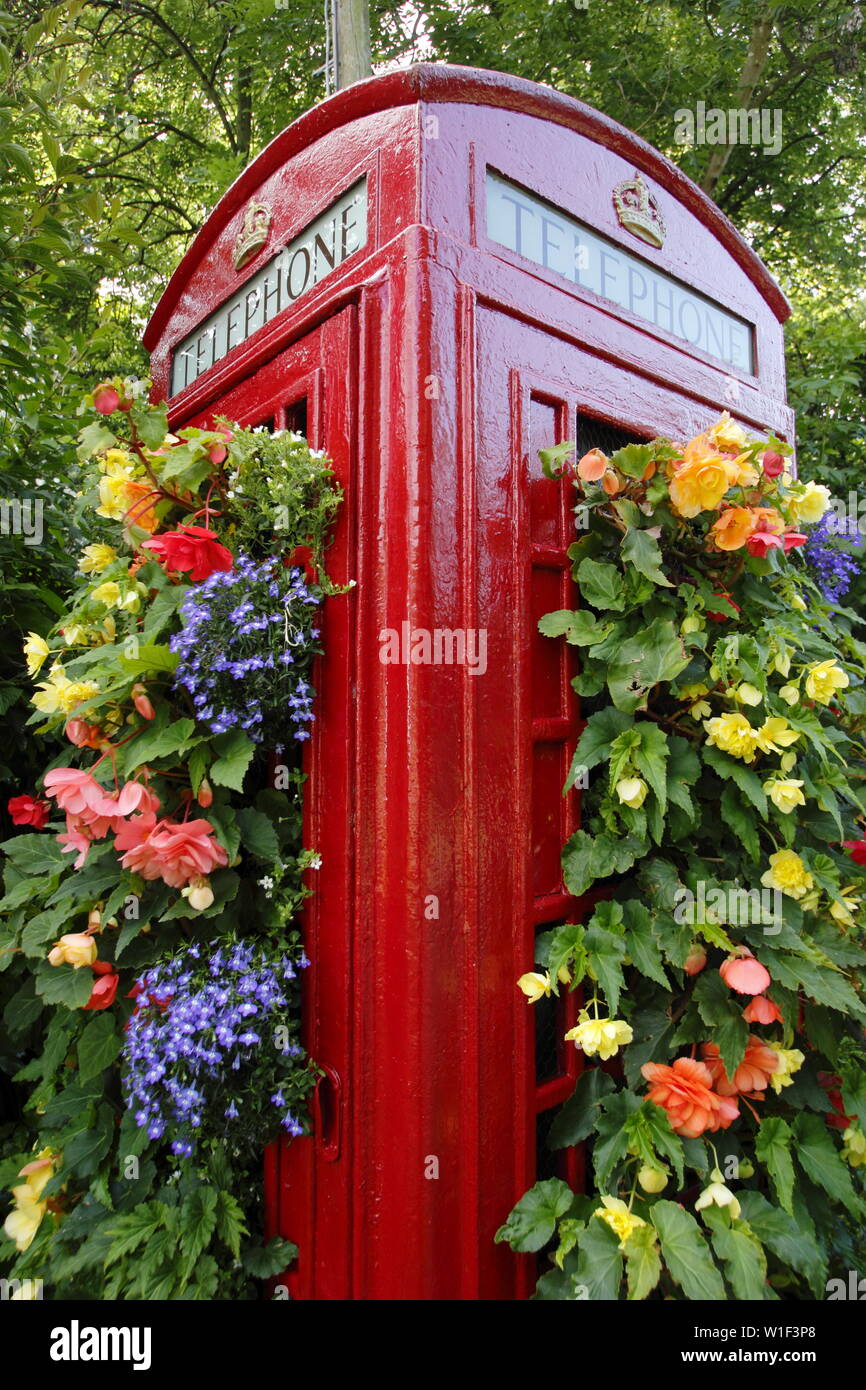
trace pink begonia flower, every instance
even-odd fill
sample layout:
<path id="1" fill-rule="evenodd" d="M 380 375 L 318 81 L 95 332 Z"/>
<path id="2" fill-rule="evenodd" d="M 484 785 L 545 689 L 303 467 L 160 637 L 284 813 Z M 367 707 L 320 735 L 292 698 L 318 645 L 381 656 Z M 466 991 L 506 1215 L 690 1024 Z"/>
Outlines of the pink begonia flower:
<path id="1" fill-rule="evenodd" d="M 719 973 L 728 987 L 737 993 L 753 995 L 762 994 L 771 983 L 771 976 L 765 967 L 743 948 L 744 954 L 727 958 L 719 968 Z"/>
<path id="2" fill-rule="evenodd" d="M 115 846 L 122 854 L 121 864 L 148 880 L 160 878 L 171 887 L 183 888 L 194 878 L 208 875 L 215 867 L 224 867 L 228 861 L 225 849 L 213 839 L 214 828 L 209 821 L 202 819 L 179 823 L 167 819 L 157 822 L 153 812 L 147 812 L 123 823 L 116 837 Z"/>
<path id="3" fill-rule="evenodd" d="M 112 794 L 108 799 L 116 808 L 115 814 L 120 817 L 125 817 L 135 812 L 154 812 L 159 809 L 160 803 L 159 798 L 146 786 L 142 783 L 137 781 L 129 781 L 120 789 L 119 793 Z"/>
<path id="4" fill-rule="evenodd" d="M 80 869 L 86 862 L 93 838 L 89 827 L 78 817 L 67 814 L 67 830 L 58 834 L 57 840 L 63 847 L 62 853 L 71 853 L 78 850 L 78 855 L 74 863 L 74 869 Z"/>
<path id="5" fill-rule="evenodd" d="M 61 809 L 74 815 L 80 815 L 89 809 L 99 814 L 106 814 L 102 807 L 107 798 L 106 789 L 96 782 L 92 775 L 82 770 L 71 768 L 57 768 L 46 773 L 44 780 L 47 794 L 55 799 Z"/>

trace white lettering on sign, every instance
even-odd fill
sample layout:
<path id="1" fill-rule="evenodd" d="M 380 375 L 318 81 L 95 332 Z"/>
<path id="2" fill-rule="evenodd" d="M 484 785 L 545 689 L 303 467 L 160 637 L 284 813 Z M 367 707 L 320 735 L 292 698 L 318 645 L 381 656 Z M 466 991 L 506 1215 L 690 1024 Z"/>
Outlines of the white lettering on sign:
<path id="1" fill-rule="evenodd" d="M 225 303 L 175 347 L 172 357 L 171 395 L 177 394 L 278 314 L 295 302 L 337 268 L 367 242 L 367 187 L 364 178 L 327 209 L 245 283 L 236 296 Z"/>
<path id="2" fill-rule="evenodd" d="M 753 372 L 753 326 L 687 286 L 545 202 L 488 170 L 487 175 L 487 232 L 490 239 L 622 307 L 671 335 L 722 361 L 749 373 Z"/>

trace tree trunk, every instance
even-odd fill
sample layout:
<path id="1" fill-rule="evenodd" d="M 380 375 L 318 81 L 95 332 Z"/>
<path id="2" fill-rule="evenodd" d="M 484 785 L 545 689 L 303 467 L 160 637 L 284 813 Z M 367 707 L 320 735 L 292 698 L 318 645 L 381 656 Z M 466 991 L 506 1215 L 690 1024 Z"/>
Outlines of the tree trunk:
<path id="1" fill-rule="evenodd" d="M 736 108 L 749 109 L 756 89 L 766 66 L 773 25 L 769 14 L 766 10 L 756 21 L 752 30 L 748 52 L 741 73 L 734 101 Z M 700 185 L 708 195 L 713 196 L 721 176 L 730 158 L 733 147 L 729 144 L 714 148 Z"/>
<path id="2" fill-rule="evenodd" d="M 369 0 L 336 0 L 336 88 L 340 89 L 370 76 L 372 71 L 371 58 L 369 12 Z"/>

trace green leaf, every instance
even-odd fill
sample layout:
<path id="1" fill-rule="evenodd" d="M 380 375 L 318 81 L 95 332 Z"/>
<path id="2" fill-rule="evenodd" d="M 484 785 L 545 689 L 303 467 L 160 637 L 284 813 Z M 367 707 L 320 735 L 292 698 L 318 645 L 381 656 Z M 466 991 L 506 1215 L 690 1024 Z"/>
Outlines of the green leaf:
<path id="1" fill-rule="evenodd" d="M 565 886 L 573 896 L 580 897 L 597 881 L 630 869 L 644 846 L 634 836 L 616 837 L 603 832 L 594 837 L 579 829 L 567 842 L 564 848 L 562 858 Z"/>
<path id="2" fill-rule="evenodd" d="M 158 449 L 163 443 L 168 432 L 167 409 L 165 404 L 154 405 L 146 401 L 136 401 L 133 405 L 132 414 L 140 440 L 147 449 Z"/>
<path id="3" fill-rule="evenodd" d="M 561 477 L 566 463 L 575 450 L 575 443 L 567 441 L 538 450 L 538 456 L 541 462 L 544 476 L 553 479 Z"/>
<path id="4" fill-rule="evenodd" d="M 217 736 L 212 742 L 218 756 L 217 761 L 212 764 L 210 771 L 210 779 L 213 783 L 237 791 L 242 791 L 245 773 L 255 753 L 255 745 L 243 731 L 235 729 Z"/>
<path id="5" fill-rule="evenodd" d="M 560 1108 L 549 1132 L 547 1143 L 550 1149 L 561 1149 L 583 1142 L 593 1131 L 600 1114 L 599 1103 L 601 1099 L 615 1090 L 615 1084 L 609 1075 L 597 1067 L 587 1067 L 579 1077 L 573 1094 Z"/>
<path id="6" fill-rule="evenodd" d="M 221 1189 L 217 1193 L 216 1216 L 216 1228 L 218 1236 L 237 1260 L 240 1255 L 240 1241 L 247 1232 L 242 1209 L 231 1193 Z"/>
<path id="7" fill-rule="evenodd" d="M 622 611 L 625 606 L 625 592 L 623 576 L 617 566 L 590 558 L 584 558 L 578 567 L 576 575 L 582 598 L 594 607 L 604 610 Z"/>
<path id="8" fill-rule="evenodd" d="M 114 1237 L 104 1262 L 109 1265 L 136 1250 L 166 1224 L 168 1209 L 162 1202 L 150 1202 L 141 1205 L 133 1211 L 121 1217 L 109 1227 L 109 1233 Z"/>
<path id="9" fill-rule="evenodd" d="M 565 787 L 566 791 L 573 785 L 579 770 L 583 769 L 587 772 L 609 758 L 612 744 L 618 736 L 633 725 L 633 719 L 620 711 L 607 707 L 590 715 L 577 743 Z"/>
<path id="10" fill-rule="evenodd" d="M 261 860 L 272 863 L 279 858 L 279 844 L 271 820 L 263 813 L 252 808 L 245 807 L 236 811 L 236 819 L 240 832 L 241 841 L 247 850 Z"/>
<path id="11" fill-rule="evenodd" d="M 114 1111 L 110 1105 L 104 1103 L 99 1105 L 95 1124 L 79 1133 L 63 1148 L 63 1170 L 72 1172 L 79 1176 L 88 1176 L 96 1171 L 101 1160 L 109 1150 L 114 1132 Z"/>
<path id="12" fill-rule="evenodd" d="M 120 1052 L 122 1039 L 117 1030 L 114 1018 L 109 1013 L 100 1013 L 87 1024 L 78 1042 L 78 1065 L 80 1081 L 84 1082 L 100 1074 L 104 1069 L 112 1064 Z"/>
<path id="13" fill-rule="evenodd" d="M 273 1277 L 284 1272 L 298 1256 L 298 1247 L 291 1242 L 280 1237 L 273 1237 L 265 1246 L 257 1242 L 246 1245 L 241 1252 L 241 1261 L 245 1270 L 254 1277 L 262 1279 Z"/>
<path id="14" fill-rule="evenodd" d="M 51 875 L 68 866 L 70 862 L 68 857 L 64 857 L 60 846 L 54 836 L 48 833 L 40 834 L 33 833 L 15 836 L 2 843 L 0 847 L 15 866 L 19 873 L 32 876 Z"/>
<path id="15" fill-rule="evenodd" d="M 211 1187 L 202 1185 L 197 1187 L 184 1198 L 180 1214 L 180 1223 L 184 1261 L 184 1275 L 189 1277 L 199 1256 L 203 1253 L 210 1241 L 217 1224 L 217 1192 Z"/>
<path id="16" fill-rule="evenodd" d="M 672 1163 L 676 1171 L 678 1186 L 682 1187 L 684 1179 L 684 1155 L 682 1141 L 671 1127 L 667 1112 L 651 1101 L 645 1099 L 640 1108 L 630 1115 L 624 1127 L 629 1143 L 629 1152 L 636 1152 L 643 1162 L 655 1167 L 659 1166 L 659 1160 L 666 1160 Z"/>
<path id="17" fill-rule="evenodd" d="M 630 1020 L 633 1032 L 633 1041 L 624 1051 L 624 1068 L 629 1086 L 641 1085 L 641 1066 L 650 1061 L 662 1062 L 669 1056 L 671 1041 L 675 1026 L 665 1009 L 658 1003 L 635 1011 Z"/>
<path id="18" fill-rule="evenodd" d="M 721 820 L 732 829 L 735 835 L 742 843 L 752 861 L 757 862 L 761 857 L 761 852 L 755 815 L 743 801 L 738 789 L 729 784 L 723 788 L 721 800 Z"/>
<path id="19" fill-rule="evenodd" d="M 618 1162 L 625 1157 L 628 1151 L 629 1137 L 626 1128 L 626 1120 L 642 1106 L 642 1099 L 626 1089 L 605 1097 L 601 1101 L 603 1113 L 596 1126 L 598 1136 L 593 1150 L 593 1162 L 597 1187 L 600 1191 L 605 1188 L 610 1175 Z"/>
<path id="20" fill-rule="evenodd" d="M 210 752 L 207 744 L 203 743 L 195 746 L 189 756 L 187 767 L 193 792 L 197 795 L 202 782 L 205 776 L 210 759 Z"/>
<path id="21" fill-rule="evenodd" d="M 818 1298 L 824 1298 L 827 1266 L 813 1232 L 779 1208 L 774 1206 L 761 1194 L 751 1189 L 739 1193 L 742 1214 L 761 1243 L 772 1251 L 782 1264 L 795 1270 L 806 1278 L 813 1293 Z"/>
<path id="22" fill-rule="evenodd" d="M 672 680 L 689 663 L 682 640 L 669 620 L 657 618 L 639 634 L 622 642 L 608 672 L 608 685 L 613 701 L 617 708 L 627 713 L 634 713 L 637 709 L 646 707 L 648 695 L 658 683 Z"/>
<path id="23" fill-rule="evenodd" d="M 567 1214 L 571 1208 L 574 1195 L 568 1185 L 559 1179 L 550 1179 L 537 1183 L 523 1196 L 510 1213 L 504 1225 L 495 1234 L 495 1242 L 507 1242 L 513 1250 L 523 1253 L 539 1251 L 553 1236 L 559 1219 Z"/>
<path id="24" fill-rule="evenodd" d="M 634 754 L 638 769 L 656 796 L 662 815 L 664 815 L 667 805 L 667 781 L 666 768 L 669 749 L 667 736 L 657 725 L 647 722 L 643 722 L 636 726 L 640 740 Z"/>
<path id="25" fill-rule="evenodd" d="M 735 784 L 757 810 L 762 819 L 766 820 L 768 813 L 767 800 L 760 777 L 742 764 L 712 745 L 704 744 L 700 750 L 704 763 L 713 769 L 721 778 L 733 780 Z"/>
<path id="26" fill-rule="evenodd" d="M 725 1289 L 720 1275 L 712 1259 L 708 1246 L 694 1217 L 677 1204 L 667 1200 L 659 1200 L 652 1206 L 650 1216 L 659 1236 L 666 1266 L 673 1279 L 679 1284 L 688 1299 L 695 1301 L 726 1301 Z"/>
<path id="27" fill-rule="evenodd" d="M 54 967 L 43 961 L 35 976 L 36 989 L 46 1004 L 62 1004 L 69 1009 L 81 1008 L 87 1003 L 91 993 L 94 979 L 92 971 L 86 967 L 76 968 L 66 963 Z"/>
<path id="28" fill-rule="evenodd" d="M 817 1185 L 825 1190 L 833 1200 L 843 1205 L 854 1215 L 862 1214 L 862 1205 L 853 1188 L 849 1171 L 841 1157 L 821 1116 L 804 1112 L 794 1120 L 794 1132 L 796 1139 L 796 1157 L 807 1176 Z"/>
<path id="29" fill-rule="evenodd" d="M 654 583 L 664 587 L 674 587 L 661 570 L 662 556 L 658 541 L 648 531 L 631 527 L 626 533 L 622 543 L 622 557 L 643 575 Z"/>
<path id="30" fill-rule="evenodd" d="M 622 1282 L 623 1263 L 617 1236 L 602 1219 L 592 1219 L 579 1237 L 579 1256 L 575 1278 L 576 1285 L 586 1289 L 588 1300 L 618 1301 Z"/>
<path id="31" fill-rule="evenodd" d="M 192 719 L 183 718 L 161 727 L 147 727 L 131 741 L 127 748 L 126 768 L 129 772 L 142 765 L 158 759 L 180 753 L 193 735 L 195 727 Z"/>
<path id="32" fill-rule="evenodd" d="M 623 937 L 592 923 L 595 919 L 595 913 L 591 923 L 587 928 L 584 937 L 584 946 L 586 950 L 590 969 L 604 994 L 611 1017 L 615 1016 L 619 1003 L 620 993 L 623 987 L 622 961 L 626 952 L 625 943 Z"/>
<path id="33" fill-rule="evenodd" d="M 746 1223 L 738 1220 L 728 1227 L 726 1216 L 717 1208 L 707 1208 L 703 1214 L 707 1224 L 711 1226 L 711 1242 L 717 1256 L 724 1264 L 724 1272 L 730 1284 L 736 1299 L 746 1301 L 763 1301 L 773 1296 L 767 1284 L 767 1261 L 762 1245 Z"/>
<path id="34" fill-rule="evenodd" d="M 47 943 L 53 941 L 62 931 L 68 920 L 68 910 L 62 906 L 43 910 L 29 920 L 21 935 L 21 949 L 25 955 L 33 957 L 45 957 Z"/>
<path id="35" fill-rule="evenodd" d="M 789 1125 L 779 1116 L 764 1116 L 757 1130 L 755 1147 L 756 1159 L 765 1167 L 772 1182 L 775 1193 L 783 1209 L 793 1216 L 792 1200 L 794 1181 L 794 1170 L 790 1151 L 793 1135 Z"/>
<path id="36" fill-rule="evenodd" d="M 600 624 L 597 616 L 586 609 L 574 611 L 562 610 L 544 615 L 539 621 L 538 630 L 544 636 L 553 638 L 564 636 L 570 644 L 580 646 L 591 646 L 604 640 L 612 629 L 610 624 Z"/>
<path id="37" fill-rule="evenodd" d="M 179 663 L 179 656 L 167 646 L 158 644 L 142 644 L 134 657 L 120 653 L 117 658 L 117 664 L 125 674 L 132 677 L 149 673 L 172 673 Z M 186 720 L 178 720 L 172 727 L 191 722 Z"/>
<path id="38" fill-rule="evenodd" d="M 629 1300 L 642 1300 L 656 1287 L 662 1271 L 662 1265 L 655 1232 L 652 1226 L 644 1225 L 633 1229 L 624 1244 L 626 1263 Z"/>
<path id="39" fill-rule="evenodd" d="M 625 941 L 627 953 L 641 974 L 652 980 L 667 991 L 671 992 L 671 986 L 664 969 L 659 944 L 654 933 L 654 923 L 652 915 L 642 903 L 635 899 L 629 899 L 622 904 L 626 929 Z"/>

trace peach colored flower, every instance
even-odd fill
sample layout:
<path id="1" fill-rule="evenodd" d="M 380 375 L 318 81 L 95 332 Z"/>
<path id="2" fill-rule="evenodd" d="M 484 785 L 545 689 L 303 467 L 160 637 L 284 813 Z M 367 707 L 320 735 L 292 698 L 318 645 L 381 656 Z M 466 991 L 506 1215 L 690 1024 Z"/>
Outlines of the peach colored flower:
<path id="1" fill-rule="evenodd" d="M 778 1060 L 774 1051 L 755 1035 L 749 1035 L 745 1054 L 732 1079 L 728 1076 L 720 1057 L 719 1046 L 714 1043 L 704 1043 L 701 1049 L 705 1065 L 712 1075 L 714 1089 L 721 1095 L 731 1097 L 741 1094 L 763 1093 L 767 1087 L 770 1075 L 777 1070 Z"/>
<path id="2" fill-rule="evenodd" d="M 581 457 L 577 465 L 578 476 L 585 481 L 597 481 L 603 477 L 608 465 L 608 459 L 602 451 L 596 448 L 589 451 Z"/>
<path id="3" fill-rule="evenodd" d="M 744 1010 L 742 1016 L 747 1022 L 767 1025 L 777 1021 L 782 1022 L 784 1017 L 778 1006 L 764 995 L 755 995 Z"/>
<path id="4" fill-rule="evenodd" d="M 731 990 L 743 994 L 756 995 L 764 993 L 771 982 L 771 977 L 767 969 L 748 952 L 746 948 L 741 948 L 741 954 L 737 956 L 729 956 L 719 968 L 719 974 Z"/>
<path id="5" fill-rule="evenodd" d="M 73 815 L 81 815 L 88 811 L 95 811 L 97 815 L 106 814 L 102 808 L 107 799 L 106 790 L 88 773 L 79 769 L 69 768 L 57 768 L 46 773 L 44 780 L 47 794 L 56 800 L 61 809 Z"/>
<path id="6" fill-rule="evenodd" d="M 707 1066 L 695 1059 L 680 1057 L 670 1066 L 654 1063 L 646 1063 L 641 1067 L 642 1074 L 650 1084 L 648 1099 L 666 1110 L 673 1130 L 685 1137 L 697 1138 L 704 1132 L 727 1128 L 739 1114 L 739 1107 L 733 1099 L 718 1095 L 712 1088 L 712 1076 Z"/>
<path id="7" fill-rule="evenodd" d="M 732 551 L 742 547 L 754 531 L 756 523 L 753 509 L 731 505 L 722 511 L 710 530 L 710 534 L 717 548 L 724 551 Z"/>

